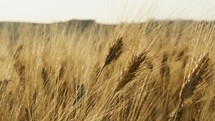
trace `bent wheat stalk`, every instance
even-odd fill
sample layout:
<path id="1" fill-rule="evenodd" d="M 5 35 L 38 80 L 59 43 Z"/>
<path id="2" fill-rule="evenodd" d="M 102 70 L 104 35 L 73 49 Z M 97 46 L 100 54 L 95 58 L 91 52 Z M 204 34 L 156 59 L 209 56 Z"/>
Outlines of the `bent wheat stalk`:
<path id="1" fill-rule="evenodd" d="M 122 42 L 123 38 L 124 37 L 119 37 L 112 47 L 110 47 L 108 55 L 107 54 L 106 59 L 104 65 L 105 66 L 106 66 L 110 64 L 114 61 L 117 60 L 122 53 L 123 51 L 122 52 L 123 46 L 123 40 Z"/>
<path id="2" fill-rule="evenodd" d="M 123 37 L 119 37 L 115 43 L 110 47 L 108 55 L 107 55 L 104 63 L 103 66 L 98 69 L 95 76 L 94 80 L 98 81 L 97 80 L 101 74 L 104 68 L 110 64 L 115 61 L 119 58 L 123 51 Z"/>
<path id="3" fill-rule="evenodd" d="M 124 70 L 124 75 L 122 75 L 122 77 L 119 82 L 115 90 L 115 91 L 119 91 L 121 89 L 128 83 L 136 77 L 136 73 L 140 67 L 142 63 L 146 60 L 146 52 L 141 53 L 140 55 L 136 56 L 133 57 L 132 60 L 129 65 L 127 69 Z"/>
<path id="4" fill-rule="evenodd" d="M 180 116 L 182 113 L 183 108 L 187 106 L 185 105 L 188 105 L 186 101 L 192 97 L 195 93 L 195 91 L 197 88 L 197 86 L 203 83 L 204 83 L 204 81 L 210 80 L 211 76 L 212 77 L 209 67 L 209 60 L 208 53 L 202 57 L 196 65 L 196 66 L 188 76 L 186 80 L 183 84 L 181 88 L 181 90 L 179 96 L 179 103 L 176 109 L 172 114 L 169 121 L 175 120 L 180 118 Z"/>

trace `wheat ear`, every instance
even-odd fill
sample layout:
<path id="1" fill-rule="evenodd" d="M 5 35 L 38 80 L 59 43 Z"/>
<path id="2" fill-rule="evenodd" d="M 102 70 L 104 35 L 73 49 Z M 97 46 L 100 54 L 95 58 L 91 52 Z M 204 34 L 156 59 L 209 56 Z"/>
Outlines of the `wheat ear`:
<path id="1" fill-rule="evenodd" d="M 136 56 L 133 57 L 132 60 L 129 65 L 128 68 L 127 67 L 124 71 L 124 75 L 123 73 L 122 77 L 119 82 L 115 90 L 115 91 L 119 91 L 120 90 L 129 82 L 134 79 L 135 76 L 136 78 L 136 73 L 140 67 L 142 63 L 146 60 L 146 52 L 141 53 L 140 55 Z"/>
<path id="2" fill-rule="evenodd" d="M 181 114 L 183 109 L 186 105 L 184 104 L 186 100 L 192 97 L 195 93 L 195 91 L 200 84 L 204 83 L 204 81 L 208 80 L 212 77 L 209 67 L 209 61 L 208 52 L 207 54 L 203 54 L 205 55 L 201 58 L 199 60 L 195 67 L 192 71 L 188 76 L 186 80 L 183 84 L 181 88 L 181 90 L 179 96 L 179 103 L 176 110 L 175 110 L 171 116 L 170 121 L 173 120 L 178 119 L 180 115 Z"/>

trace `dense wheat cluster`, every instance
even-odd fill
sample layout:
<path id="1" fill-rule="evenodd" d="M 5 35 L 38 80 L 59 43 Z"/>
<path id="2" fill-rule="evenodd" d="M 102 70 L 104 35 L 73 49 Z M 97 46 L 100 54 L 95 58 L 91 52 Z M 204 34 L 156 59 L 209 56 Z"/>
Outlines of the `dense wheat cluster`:
<path id="1" fill-rule="evenodd" d="M 46 25 L 32 24 L 17 24 L 7 23 L 0 26 L 0 120 L 3 121 L 169 121 L 211 121 L 215 119 L 215 79 L 214 75 L 215 51 L 215 24 L 211 22 L 164 21 L 154 21 L 141 24 L 101 25 L 93 23 L 81 25 L 78 23 L 63 23 Z"/>

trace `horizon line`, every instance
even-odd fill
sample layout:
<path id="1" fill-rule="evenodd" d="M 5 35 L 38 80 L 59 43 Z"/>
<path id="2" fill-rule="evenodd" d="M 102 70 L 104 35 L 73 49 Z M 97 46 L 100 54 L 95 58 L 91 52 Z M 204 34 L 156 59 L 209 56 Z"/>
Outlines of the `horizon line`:
<path id="1" fill-rule="evenodd" d="M 103 22 L 97 21 L 94 19 L 75 19 L 61 20 L 57 21 L 59 20 L 51 21 L 52 20 L 48 21 L 40 21 L 24 20 L 0 20 L 0 23 L 24 23 L 29 24 L 27 23 L 32 24 L 50 24 L 65 23 L 75 21 L 89 21 L 99 24 L 117 25 L 120 24 L 135 24 L 148 22 L 157 21 L 188 21 L 205 22 L 211 22 L 215 21 L 215 19 L 188 19 L 184 18 L 168 19 L 161 19 L 151 18 L 149 19 L 148 19 L 140 21 L 127 22 L 123 21 L 119 22 Z"/>

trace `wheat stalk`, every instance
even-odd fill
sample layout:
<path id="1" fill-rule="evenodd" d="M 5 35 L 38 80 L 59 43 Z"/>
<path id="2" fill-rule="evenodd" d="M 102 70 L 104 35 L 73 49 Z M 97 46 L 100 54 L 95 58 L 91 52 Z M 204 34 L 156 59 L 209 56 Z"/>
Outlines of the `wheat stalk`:
<path id="1" fill-rule="evenodd" d="M 16 50 L 14 54 L 13 53 L 13 58 L 16 60 L 20 55 L 20 53 L 23 49 L 23 45 L 20 45 Z"/>
<path id="2" fill-rule="evenodd" d="M 199 61 L 196 65 L 194 69 L 192 71 L 188 76 L 186 80 L 183 84 L 181 88 L 181 90 L 179 96 L 179 103 L 176 109 L 170 117 L 171 117 L 170 120 L 173 120 L 178 119 L 180 114 L 182 114 L 183 107 L 184 108 L 187 104 L 185 105 L 186 100 L 187 100 L 192 97 L 195 93 L 195 89 L 196 90 L 198 85 L 202 84 L 205 81 L 210 79 L 212 75 L 211 76 L 211 72 L 208 72 L 209 68 L 209 60 L 208 53 L 203 56 L 203 57 L 199 59 Z"/>
<path id="3" fill-rule="evenodd" d="M 124 71 L 124 75 L 122 75 L 122 77 L 119 82 L 115 90 L 115 91 L 119 91 L 120 90 L 129 82 L 134 79 L 135 76 L 136 78 L 136 73 L 140 67 L 142 63 L 146 60 L 146 52 L 141 53 L 140 55 L 136 56 L 133 57 L 132 60 L 129 65 L 128 68 L 127 67 Z"/>
<path id="4" fill-rule="evenodd" d="M 115 43 L 110 47 L 108 55 L 107 55 L 103 66 L 99 68 L 96 72 L 96 74 L 93 80 L 95 80 L 95 82 L 97 81 L 102 72 L 104 68 L 113 62 L 117 60 L 122 53 L 123 52 L 122 48 L 123 50 L 123 37 L 119 37 Z"/>
<path id="5" fill-rule="evenodd" d="M 118 59 L 121 54 L 122 54 L 123 43 L 122 39 L 123 41 L 123 37 L 119 37 L 115 43 L 110 47 L 108 55 L 106 57 L 104 65 L 105 66 L 109 65 L 110 63 Z"/>

